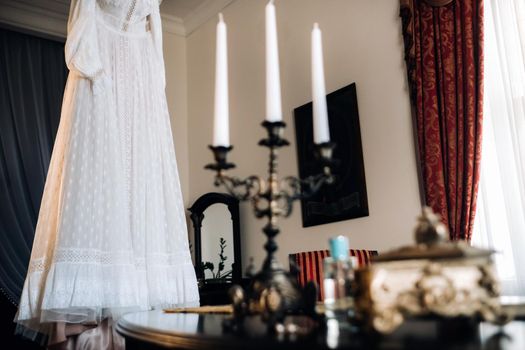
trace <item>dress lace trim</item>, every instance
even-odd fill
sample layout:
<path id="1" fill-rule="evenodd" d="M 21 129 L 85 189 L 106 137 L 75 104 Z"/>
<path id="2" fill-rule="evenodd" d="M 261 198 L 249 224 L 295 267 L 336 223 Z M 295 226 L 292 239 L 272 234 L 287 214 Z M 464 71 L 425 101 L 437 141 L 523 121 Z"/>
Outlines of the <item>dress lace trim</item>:
<path id="1" fill-rule="evenodd" d="M 41 258 L 37 259 L 32 259 L 29 265 L 29 272 L 40 272 L 49 270 L 52 261 L 56 263 L 85 264 L 98 265 L 134 265 L 139 269 L 146 269 L 146 259 L 148 265 L 167 266 L 174 266 L 188 264 L 191 262 L 186 252 L 179 252 L 166 254 L 158 253 L 150 254 L 145 258 L 134 257 L 133 251 L 114 251 L 110 252 L 93 249 L 87 249 L 71 248 L 69 249 L 58 249 L 55 253 L 54 259 Z"/>

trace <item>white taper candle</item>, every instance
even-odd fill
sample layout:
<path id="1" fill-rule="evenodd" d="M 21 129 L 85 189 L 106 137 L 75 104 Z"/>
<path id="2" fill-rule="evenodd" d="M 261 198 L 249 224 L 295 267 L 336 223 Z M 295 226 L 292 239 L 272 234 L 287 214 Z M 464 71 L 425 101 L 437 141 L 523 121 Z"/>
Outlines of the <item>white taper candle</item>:
<path id="1" fill-rule="evenodd" d="M 314 138 L 314 142 L 318 144 L 331 141 L 330 140 L 326 96 L 325 82 L 323 61 L 322 42 L 321 31 L 317 23 L 315 23 L 311 34 L 312 80 L 313 115 Z"/>
<path id="2" fill-rule="evenodd" d="M 266 120 L 270 122 L 282 121 L 281 93 L 280 80 L 278 46 L 276 22 L 275 6 L 273 0 L 270 0 L 266 7 L 265 13 L 266 27 Z"/>
<path id="3" fill-rule="evenodd" d="M 213 146 L 223 146 L 227 147 L 230 145 L 229 134 L 229 117 L 228 84 L 227 48 L 227 29 L 222 13 L 219 13 L 219 22 L 217 23 L 216 36 L 216 60 L 215 83 L 214 125 Z"/>

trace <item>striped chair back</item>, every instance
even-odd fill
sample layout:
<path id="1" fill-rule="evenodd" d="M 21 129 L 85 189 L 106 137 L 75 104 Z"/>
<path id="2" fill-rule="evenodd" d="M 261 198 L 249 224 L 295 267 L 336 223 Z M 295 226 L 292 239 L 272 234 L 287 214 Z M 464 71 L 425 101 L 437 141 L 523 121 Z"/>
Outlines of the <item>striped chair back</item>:
<path id="1" fill-rule="evenodd" d="M 314 281 L 318 288 L 318 301 L 322 301 L 324 297 L 323 284 L 323 262 L 324 258 L 330 256 L 329 250 L 321 250 L 317 251 L 312 251 L 289 254 L 290 270 L 298 269 L 298 282 L 303 288 L 307 282 Z M 358 262 L 358 267 L 366 266 L 371 263 L 372 256 L 379 255 L 376 250 L 350 249 L 350 255 L 356 257 Z"/>

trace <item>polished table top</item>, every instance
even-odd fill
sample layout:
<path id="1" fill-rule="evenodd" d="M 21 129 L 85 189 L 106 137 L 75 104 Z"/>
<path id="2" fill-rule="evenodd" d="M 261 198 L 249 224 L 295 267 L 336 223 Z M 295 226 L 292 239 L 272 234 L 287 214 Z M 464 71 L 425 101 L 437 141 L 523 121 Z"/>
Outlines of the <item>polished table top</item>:
<path id="1" fill-rule="evenodd" d="M 525 321 L 514 321 L 502 327 L 483 322 L 467 329 L 456 326 L 453 322 L 439 322 L 428 320 L 418 320 L 408 321 L 393 334 L 386 336 L 371 336 L 359 335 L 346 324 L 336 325 L 332 324 L 325 330 L 319 330 L 307 336 L 266 335 L 264 326 L 256 316 L 250 320 L 249 334 L 234 334 L 224 330 L 222 324 L 224 319 L 231 316 L 218 314 L 166 313 L 160 310 L 126 314 L 117 323 L 117 331 L 126 338 L 126 349 L 166 348 L 187 349 L 266 349 L 270 350 L 289 349 L 414 349 L 422 350 L 441 349 L 525 350 Z"/>

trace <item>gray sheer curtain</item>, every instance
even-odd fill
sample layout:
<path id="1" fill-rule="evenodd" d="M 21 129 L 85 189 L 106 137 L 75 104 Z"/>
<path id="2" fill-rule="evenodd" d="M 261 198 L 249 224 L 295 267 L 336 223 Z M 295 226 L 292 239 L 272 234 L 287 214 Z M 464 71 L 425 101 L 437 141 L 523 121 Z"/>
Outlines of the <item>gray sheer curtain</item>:
<path id="1" fill-rule="evenodd" d="M 0 286 L 1 298 L 6 298 L 16 306 L 21 293 L 28 265 L 39 208 L 47 171 L 55 136 L 58 126 L 63 92 L 68 72 L 64 60 L 64 44 L 0 28 Z"/>

